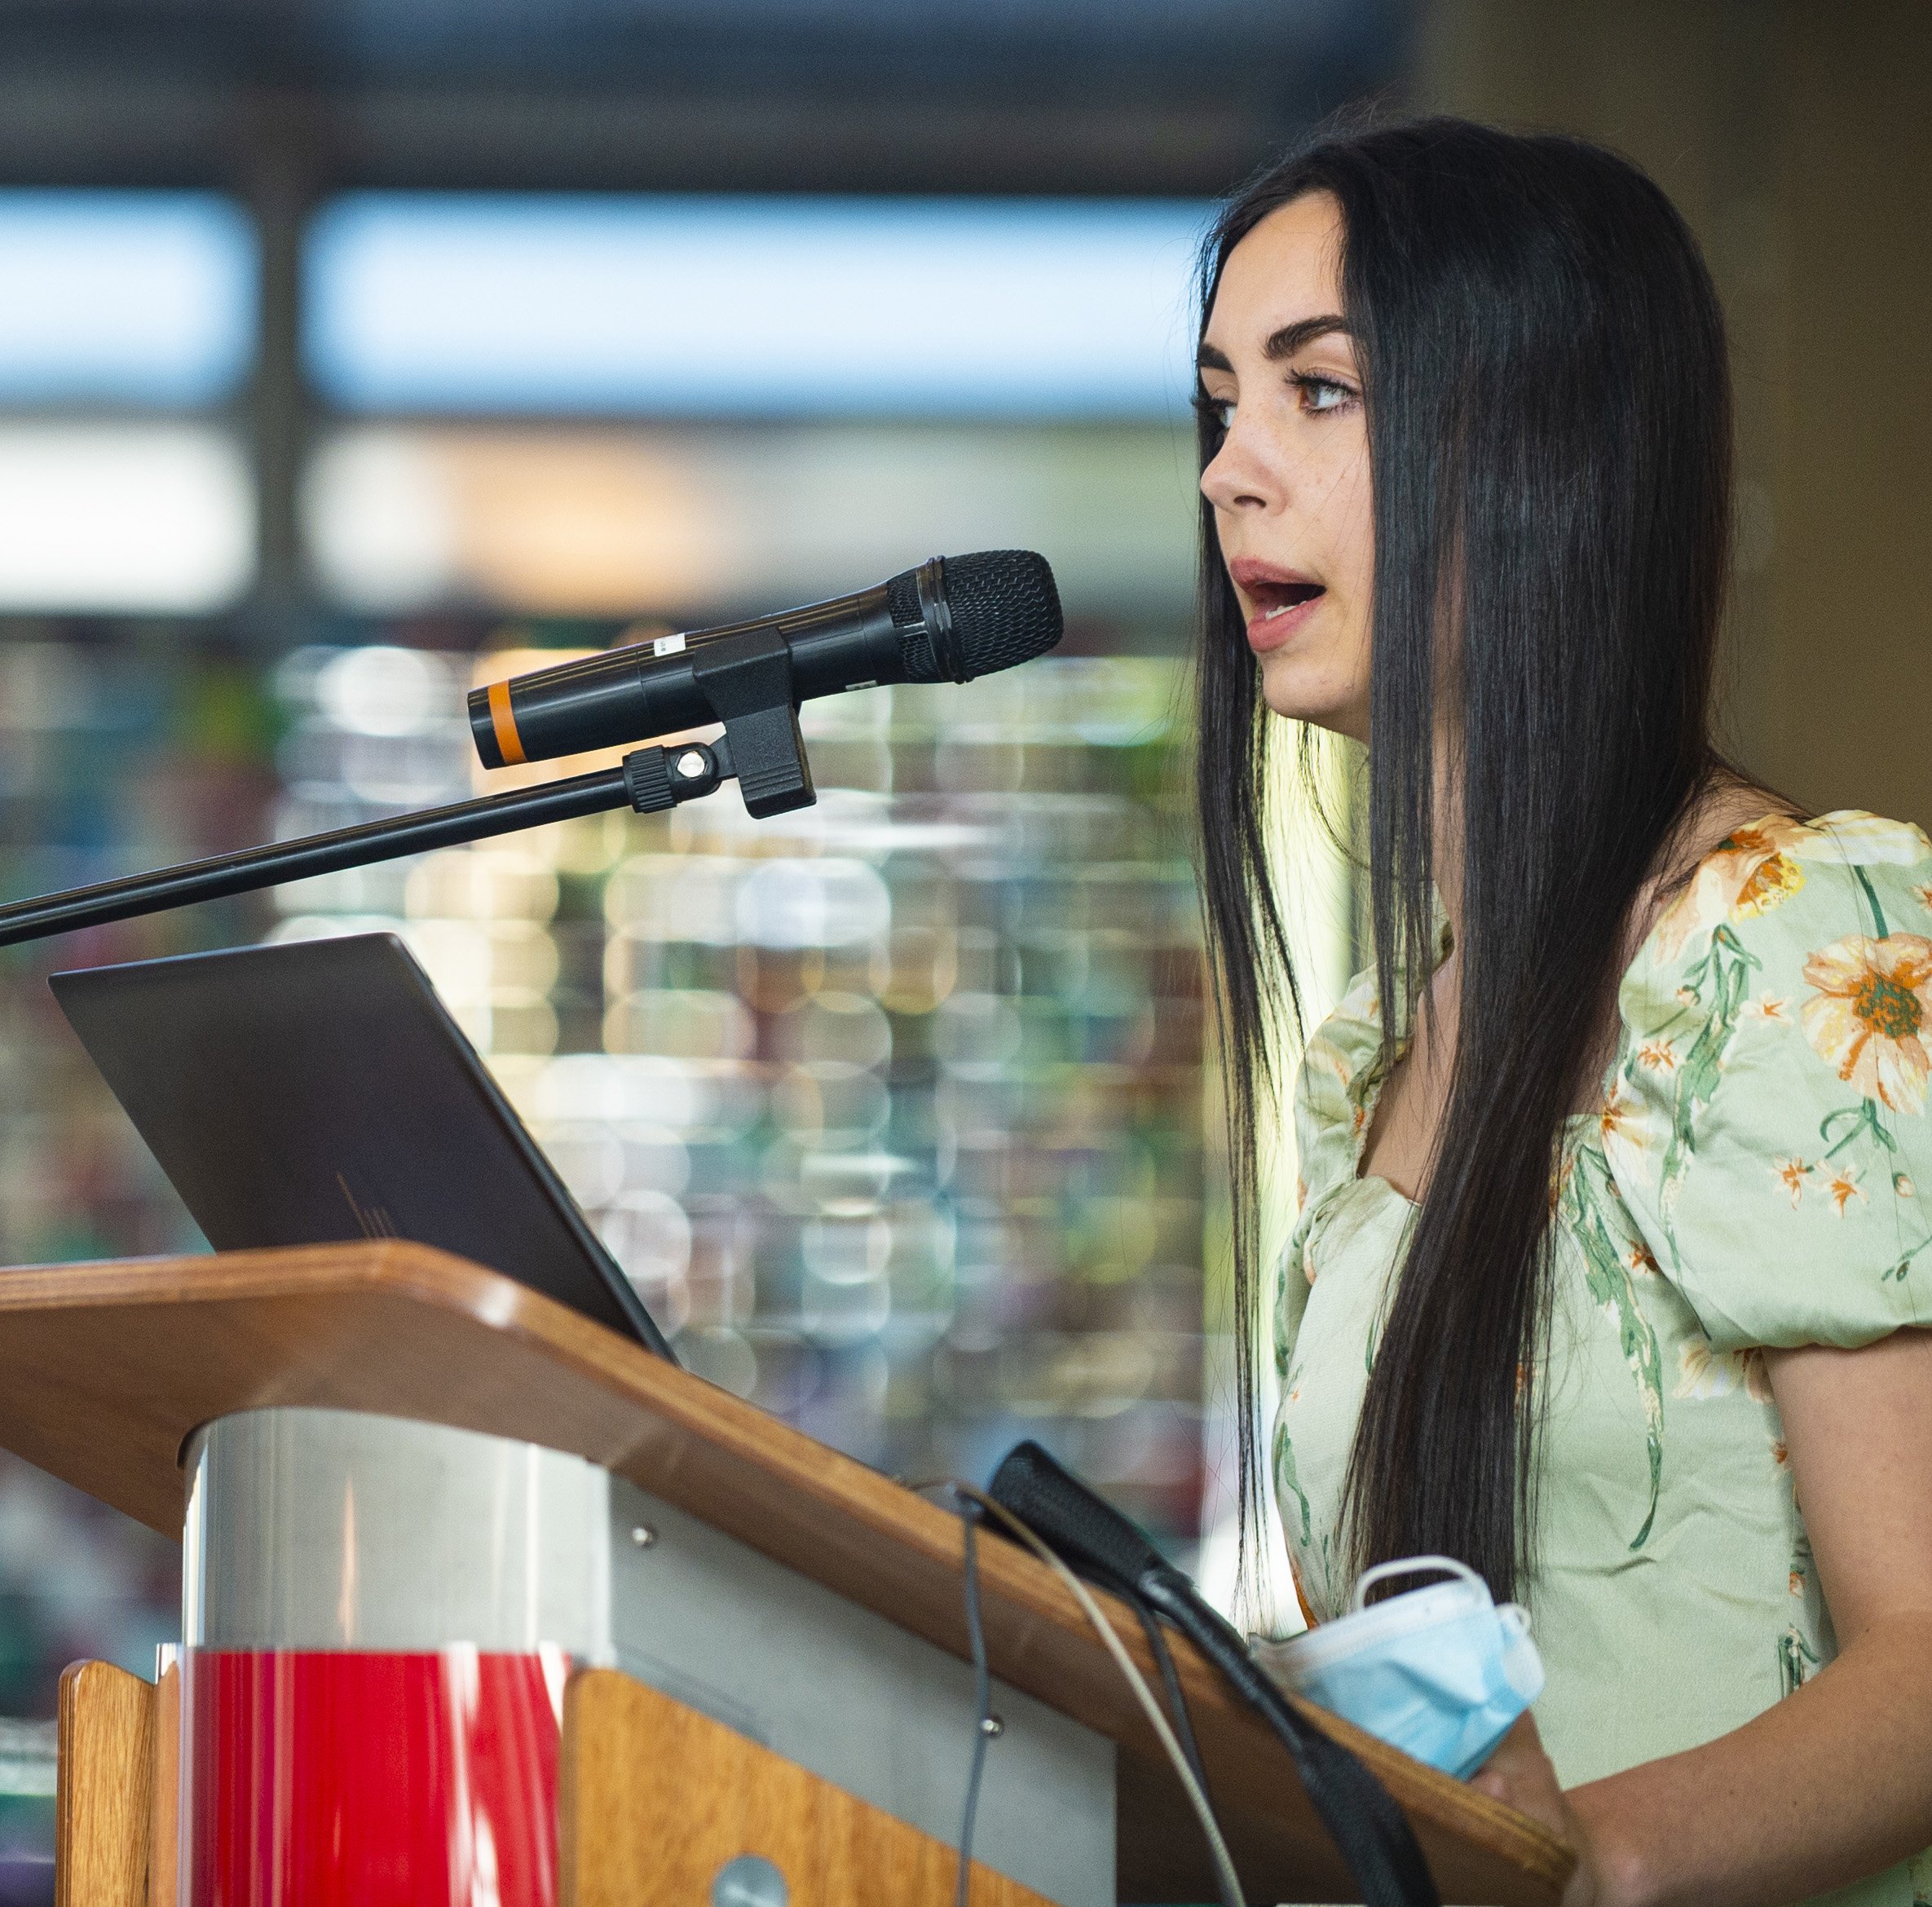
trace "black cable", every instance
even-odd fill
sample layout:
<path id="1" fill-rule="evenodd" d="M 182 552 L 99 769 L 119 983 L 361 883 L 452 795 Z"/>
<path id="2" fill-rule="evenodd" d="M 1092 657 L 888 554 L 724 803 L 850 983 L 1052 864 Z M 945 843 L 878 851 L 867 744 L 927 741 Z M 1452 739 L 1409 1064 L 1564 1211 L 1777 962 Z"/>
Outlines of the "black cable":
<path id="1" fill-rule="evenodd" d="M 1183 1754 L 1204 1795 L 1212 1803 L 1206 1772 L 1191 1724 L 1191 1721 L 1176 1665 L 1159 1619 L 1153 1609 L 1136 1591 L 1124 1596 L 1137 1616 L 1161 1675 L 1176 1734 Z M 1224 1878 L 1217 1873 L 1216 1879 L 1223 1907 L 1234 1907 Z"/>
<path id="2" fill-rule="evenodd" d="M 1438 1890 L 1408 1819 L 1380 1780 L 1350 1749 L 1299 1714 L 1250 1657 L 1245 1639 L 1203 1600 L 1187 1577 L 1165 1560 L 1145 1534 L 1030 1440 L 1009 1451 L 989 1485 L 989 1495 L 1026 1522 L 1076 1569 L 1130 1597 L 1137 1593 L 1189 1639 L 1261 1715 L 1286 1749 L 1313 1810 L 1355 1877 L 1367 1907 L 1440 1907 Z"/>
<path id="3" fill-rule="evenodd" d="M 969 1499 L 959 1499 L 964 1534 L 963 1591 L 966 1625 L 974 1675 L 975 1715 L 974 1738 L 959 1843 L 955 1907 L 969 1907 L 971 1850 L 986 1752 L 994 1728 L 990 1704 L 990 1679 L 981 1608 L 975 1527 L 981 1512 Z"/>
<path id="4" fill-rule="evenodd" d="M 1191 1726 L 1191 1722 L 1176 1666 L 1158 1618 L 1150 1606 L 1136 1593 L 1127 1598 L 1138 1618 L 1160 1673 L 1176 1737 L 1189 1764 L 1205 1793 L 1208 1786 L 1205 1769 Z"/>
<path id="5" fill-rule="evenodd" d="M 1193 1584 L 1177 1571 L 1169 1571 L 1172 1581 L 1145 1579 L 1137 1586 L 1159 1612 L 1169 1617 L 1263 1716 L 1289 1752 L 1313 1808 L 1361 1886 L 1368 1907 L 1440 1907 L 1438 1890 L 1407 1818 L 1385 1786 L 1353 1752 L 1295 1713 L 1281 1692 L 1251 1659 L 1244 1644 L 1215 1611 L 1201 1602 Z"/>
<path id="6" fill-rule="evenodd" d="M 1173 1719 L 1163 1724 L 1160 1705 L 1119 1646 L 1118 1639 L 1096 1607 L 1087 1604 L 1087 1613 L 1101 1630 L 1103 1642 L 1111 1640 L 1118 1663 L 1133 1684 L 1156 1728 L 1167 1727 L 1166 1746 L 1184 1786 L 1192 1784 L 1195 1793 L 1189 1798 L 1210 1840 L 1221 1907 L 1245 1907 L 1226 1846 L 1207 1799 L 1200 1756 L 1172 1658 L 1158 1626 L 1149 1634 L 1150 1649 L 1160 1666 L 1173 1709 Z M 949 1488 L 964 1516 L 963 1587 L 966 1600 L 968 1638 L 982 1693 L 978 1704 L 979 1749 L 999 1728 L 991 1714 L 982 1627 L 979 1625 L 974 1521 L 982 1503 L 972 1485 L 936 1478 L 906 1485 L 917 1493 Z M 964 1839 L 971 1840 L 982 1756 L 977 1754 L 968 1798 Z M 1012 1527 L 1012 1534 L 1031 1536 L 1003 1505 L 985 1503 Z M 1152 1619 L 1147 1611 L 1134 1605 L 1145 1625 Z M 1042 1544 L 1043 1560 L 1056 1560 Z M 964 1900 L 956 1895 L 956 1907 L 964 1907 Z"/>

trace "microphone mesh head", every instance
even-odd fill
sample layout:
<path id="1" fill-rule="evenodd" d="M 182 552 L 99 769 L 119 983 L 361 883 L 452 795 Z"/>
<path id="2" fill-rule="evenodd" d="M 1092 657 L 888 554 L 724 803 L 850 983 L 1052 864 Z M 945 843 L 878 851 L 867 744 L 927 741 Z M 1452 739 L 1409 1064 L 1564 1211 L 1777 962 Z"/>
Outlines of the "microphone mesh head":
<path id="1" fill-rule="evenodd" d="M 945 595 L 952 620 L 952 644 L 966 678 L 1001 670 L 1031 659 L 1053 647 L 1063 633 L 1063 617 L 1052 572 L 1044 557 L 1027 550 L 981 552 L 944 559 Z M 899 632 L 907 681 L 933 683 L 952 677 L 941 664 L 920 606 L 916 570 L 894 576 L 887 585 L 889 613 Z"/>

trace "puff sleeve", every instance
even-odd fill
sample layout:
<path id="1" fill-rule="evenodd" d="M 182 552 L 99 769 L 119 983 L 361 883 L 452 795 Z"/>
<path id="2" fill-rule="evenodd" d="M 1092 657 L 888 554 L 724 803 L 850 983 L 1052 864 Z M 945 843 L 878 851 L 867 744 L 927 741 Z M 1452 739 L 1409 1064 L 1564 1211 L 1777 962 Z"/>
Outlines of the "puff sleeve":
<path id="1" fill-rule="evenodd" d="M 1932 1326 L 1932 845 L 1917 828 L 1848 812 L 1806 823 L 1777 819 L 1740 830 L 1701 865 L 1688 889 L 1663 916 L 1622 982 L 1620 1054 L 1602 1113 L 1604 1159 L 1661 1274 L 1677 1286 L 1717 1350 L 1816 1343 L 1857 1348 L 1906 1326 Z"/>

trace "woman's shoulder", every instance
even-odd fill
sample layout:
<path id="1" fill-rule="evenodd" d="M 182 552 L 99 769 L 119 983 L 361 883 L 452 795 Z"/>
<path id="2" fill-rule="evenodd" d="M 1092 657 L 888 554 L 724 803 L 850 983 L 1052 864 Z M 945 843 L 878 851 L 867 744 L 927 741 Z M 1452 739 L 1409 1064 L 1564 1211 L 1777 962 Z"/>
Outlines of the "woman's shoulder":
<path id="1" fill-rule="evenodd" d="M 1932 843 L 1918 827 L 1848 810 L 1806 820 L 1779 815 L 1738 828 L 1699 863 L 1682 892 L 1659 917 L 1622 981 L 1618 1002 L 1634 1080 L 1652 1073 L 1676 1101 L 1678 1121 L 1748 1075 L 1753 1093 L 1815 1079 L 1821 1065 L 1888 1106 L 1923 1106 L 1930 1057 L 1920 1034 L 1932 1004 Z M 1745 1069 L 1737 1035 L 1755 1027 L 1787 1037 L 1748 1047 L 1755 1064 Z"/>
<path id="2" fill-rule="evenodd" d="M 1932 1317 L 1932 1119 L 1926 1117 L 1932 1042 L 1932 844 L 1917 828 L 1857 811 L 1803 821 L 1780 817 L 1737 829 L 1700 863 L 1686 889 L 1660 918 L 1623 982 L 1621 1055 L 1601 1118 L 1604 1153 L 1623 1196 L 1720 1348 L 1800 1342 L 1856 1344 Z"/>
<path id="3" fill-rule="evenodd" d="M 1714 949 L 1745 953 L 1758 961 L 1793 951 L 1809 956 L 1822 935 L 1921 941 L 1932 925 L 1932 842 L 1919 827 L 1858 810 L 1839 810 L 1806 820 L 1778 814 L 1738 827 L 1700 859 L 1674 899 L 1661 912 L 1626 976 L 1639 993 L 1678 992 L 1683 975 L 1709 963 Z"/>

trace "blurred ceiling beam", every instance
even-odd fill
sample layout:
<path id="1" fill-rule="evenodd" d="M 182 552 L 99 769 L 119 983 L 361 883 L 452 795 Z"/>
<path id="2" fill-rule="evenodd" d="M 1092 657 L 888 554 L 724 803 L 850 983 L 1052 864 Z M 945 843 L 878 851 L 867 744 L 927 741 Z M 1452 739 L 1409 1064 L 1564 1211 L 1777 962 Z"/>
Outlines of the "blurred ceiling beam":
<path id="1" fill-rule="evenodd" d="M 779 7 L 764 0 L 258 0 L 245 7 L 208 1 L 0 0 L 0 180 L 49 183 L 226 183 L 236 167 L 238 121 L 262 121 L 250 100 L 299 101 L 331 184 L 691 189 L 1198 194 L 1222 192 L 1325 111 L 1399 81 L 1408 54 L 1409 0 L 902 0 Z"/>
<path id="2" fill-rule="evenodd" d="M 996 104 L 881 105 L 846 113 L 816 102 L 705 101 L 645 95 L 592 99 L 537 92 L 457 92 L 430 89 L 364 92 L 310 103 L 330 184 L 435 188 L 1019 193 L 1216 196 L 1291 138 L 1312 113 L 1199 112 L 1180 107 L 1002 108 Z M 214 185 L 232 183 L 246 148 L 237 144 L 236 122 L 252 95 L 274 103 L 287 93 L 64 78 L 25 81 L 0 75 L 0 181 L 7 183 Z"/>

